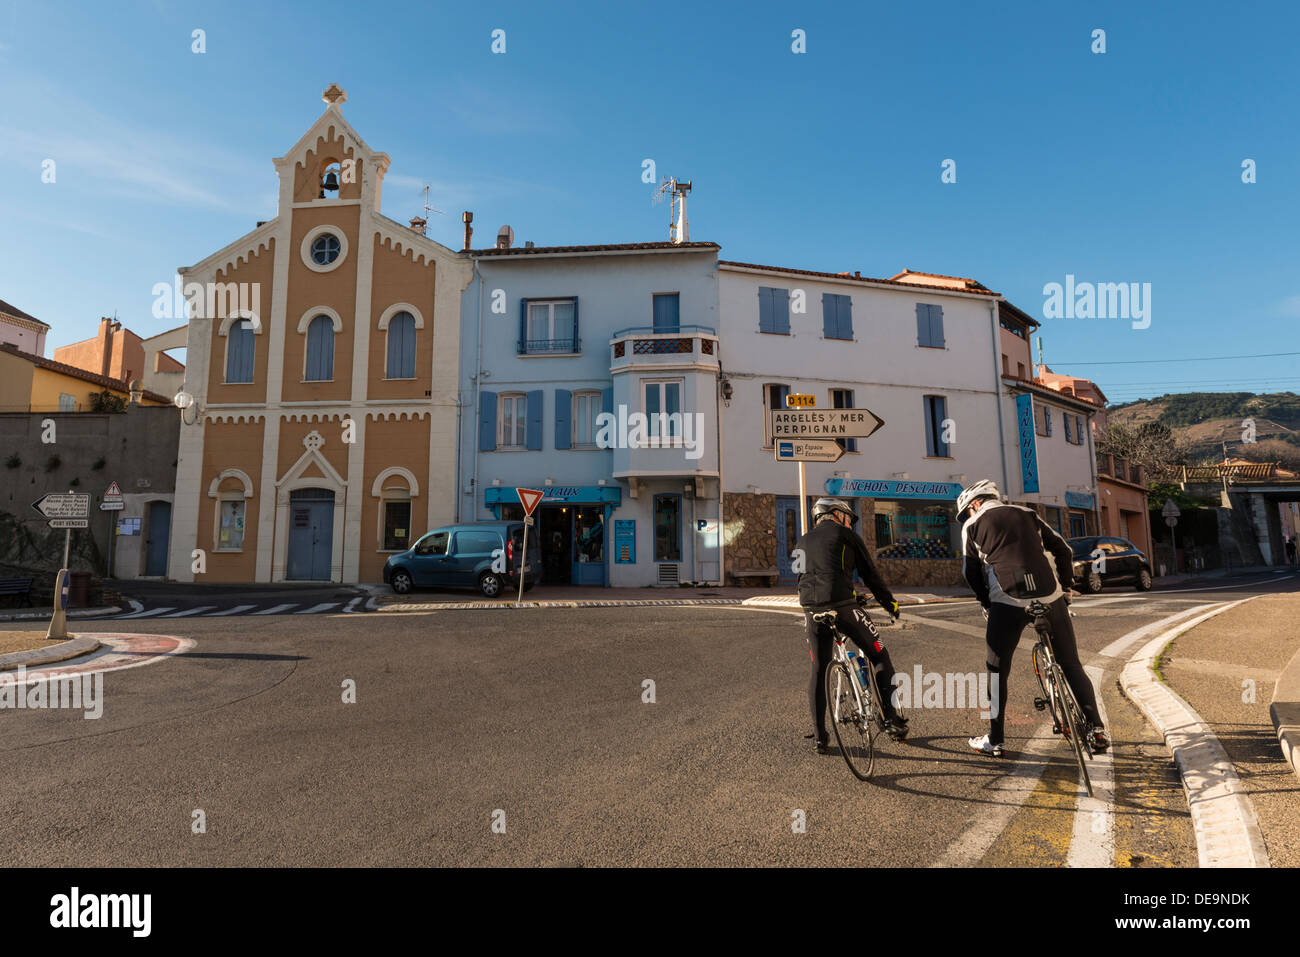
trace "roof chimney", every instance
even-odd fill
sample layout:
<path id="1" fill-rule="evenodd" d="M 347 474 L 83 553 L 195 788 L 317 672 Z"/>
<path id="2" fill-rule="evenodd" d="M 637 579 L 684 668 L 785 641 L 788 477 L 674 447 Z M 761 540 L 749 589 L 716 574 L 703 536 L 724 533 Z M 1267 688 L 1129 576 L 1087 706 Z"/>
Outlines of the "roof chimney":
<path id="1" fill-rule="evenodd" d="M 472 226 L 473 218 L 473 213 L 469 211 L 465 211 L 462 216 L 462 221 L 464 224 L 464 250 L 469 250 L 471 247 L 471 242 L 473 230 Z"/>
<path id="2" fill-rule="evenodd" d="M 410 218 L 409 224 L 409 228 L 413 231 L 425 236 L 427 224 L 427 220 L 419 216 Z"/>
<path id="3" fill-rule="evenodd" d="M 498 232 L 496 244 L 496 248 L 501 249 L 510 249 L 513 243 L 514 235 L 513 229 L 508 225 L 503 225 Z"/>

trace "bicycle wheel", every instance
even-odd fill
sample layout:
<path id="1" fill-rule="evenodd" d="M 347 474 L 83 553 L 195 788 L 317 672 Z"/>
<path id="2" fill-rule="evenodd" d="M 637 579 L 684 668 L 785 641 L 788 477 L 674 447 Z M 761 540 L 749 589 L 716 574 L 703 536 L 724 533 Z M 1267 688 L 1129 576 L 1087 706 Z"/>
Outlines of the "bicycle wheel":
<path id="1" fill-rule="evenodd" d="M 1061 702 L 1069 738 L 1088 796 L 1094 797 L 1093 788 L 1085 764 L 1083 751 L 1086 745 L 1084 740 L 1086 721 L 1060 666 L 1052 665 L 1053 681 L 1056 685 Z M 1091 758 L 1091 749 L 1088 756 Z"/>
<path id="2" fill-rule="evenodd" d="M 874 761 L 873 722 L 863 715 L 859 703 L 861 695 L 854 688 L 857 679 L 845 664 L 834 660 L 827 669 L 825 679 L 827 705 L 836 742 L 850 770 L 859 780 L 866 781 L 872 773 Z"/>
<path id="3" fill-rule="evenodd" d="M 1059 704 L 1059 699 L 1053 688 L 1049 687 L 1049 683 L 1045 678 L 1045 674 L 1048 670 L 1049 664 L 1042 645 L 1037 643 L 1033 649 L 1033 661 L 1034 669 L 1042 694 L 1042 699 L 1051 716 L 1053 723 L 1053 734 L 1060 733 L 1063 722 Z"/>

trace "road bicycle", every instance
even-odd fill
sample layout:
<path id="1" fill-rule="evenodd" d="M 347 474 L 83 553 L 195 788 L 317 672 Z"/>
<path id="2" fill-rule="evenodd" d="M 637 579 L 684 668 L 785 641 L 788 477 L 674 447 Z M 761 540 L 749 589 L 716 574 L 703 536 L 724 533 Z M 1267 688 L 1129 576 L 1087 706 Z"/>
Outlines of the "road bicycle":
<path id="1" fill-rule="evenodd" d="M 1052 645 L 1052 637 L 1047 607 L 1041 602 L 1033 601 L 1027 609 L 1039 639 L 1033 647 L 1033 665 L 1042 693 L 1042 697 L 1035 697 L 1034 706 L 1038 711 L 1049 710 L 1052 717 L 1054 734 L 1063 734 L 1071 744 L 1088 797 L 1093 797 L 1093 789 L 1084 760 L 1085 752 L 1090 762 L 1095 752 L 1089 732 L 1090 726 L 1056 658 Z"/>
<path id="2" fill-rule="evenodd" d="M 874 668 L 869 659 L 850 659 L 845 647 L 847 636 L 839 628 L 837 610 L 829 610 L 812 614 L 813 621 L 831 628 L 834 639 L 832 659 L 828 664 L 824 677 L 827 704 L 836 742 L 851 772 L 861 781 L 869 780 L 874 766 L 874 741 L 877 735 L 886 729 L 886 721 Z M 859 679 L 858 675 L 865 675 L 865 683 Z M 855 666 L 861 660 L 862 668 Z"/>

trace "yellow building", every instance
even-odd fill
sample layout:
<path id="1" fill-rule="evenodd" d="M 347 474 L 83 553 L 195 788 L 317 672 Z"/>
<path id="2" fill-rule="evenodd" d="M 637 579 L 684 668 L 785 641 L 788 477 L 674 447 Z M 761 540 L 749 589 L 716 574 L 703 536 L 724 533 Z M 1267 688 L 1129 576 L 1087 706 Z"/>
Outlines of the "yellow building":
<path id="1" fill-rule="evenodd" d="M 368 146 L 341 115 L 345 92 L 332 85 L 323 95 L 327 109 L 285 156 L 273 160 L 280 180 L 277 216 L 193 266 L 179 270 L 190 309 L 185 390 L 194 401 L 183 413 L 169 578 L 232 582 L 379 580 L 388 555 L 406 548 L 424 531 L 454 518 L 459 299 L 472 274 L 470 261 L 424 236 L 421 221 L 406 227 L 380 214 L 382 184 L 391 160 Z"/>
<path id="2" fill-rule="evenodd" d="M 112 411 L 131 400 L 131 384 L 33 354 L 20 351 L 10 345 L 0 345 L 0 412 L 67 412 Z M 167 405 L 171 401 L 166 397 L 137 387 L 137 401 L 143 405 Z"/>

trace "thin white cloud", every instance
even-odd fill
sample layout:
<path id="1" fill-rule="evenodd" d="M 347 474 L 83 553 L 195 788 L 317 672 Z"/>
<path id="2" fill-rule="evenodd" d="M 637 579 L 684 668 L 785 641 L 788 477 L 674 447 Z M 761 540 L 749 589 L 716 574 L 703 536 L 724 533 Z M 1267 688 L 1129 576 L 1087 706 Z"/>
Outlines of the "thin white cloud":
<path id="1" fill-rule="evenodd" d="M 1282 300 L 1278 307 L 1278 312 L 1282 317 L 1296 319 L 1300 319 L 1300 295 L 1293 295 Z"/>

